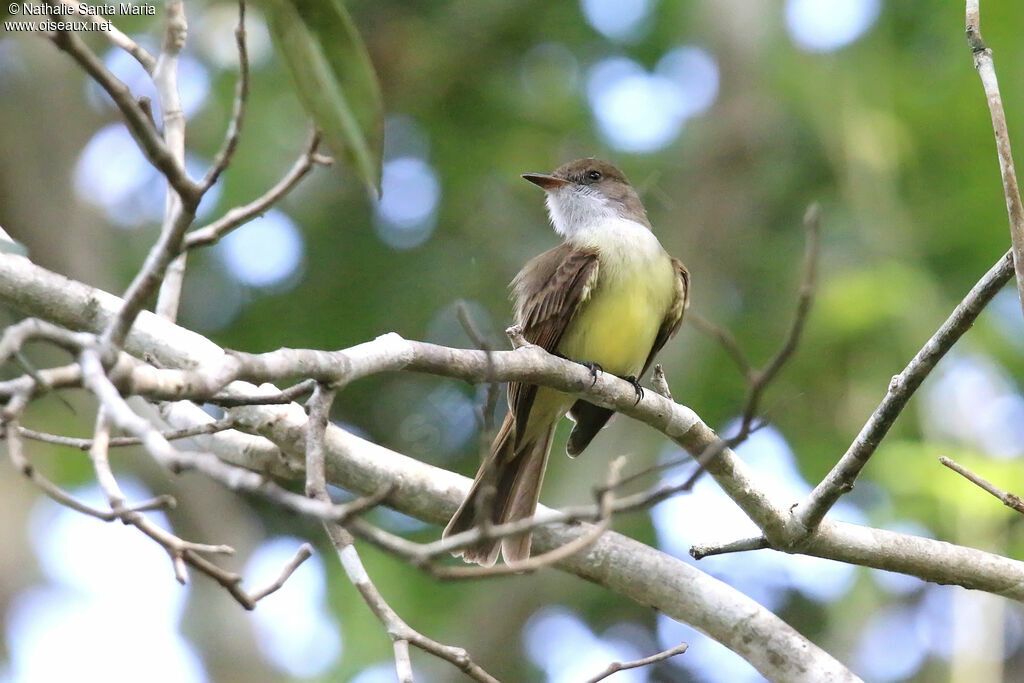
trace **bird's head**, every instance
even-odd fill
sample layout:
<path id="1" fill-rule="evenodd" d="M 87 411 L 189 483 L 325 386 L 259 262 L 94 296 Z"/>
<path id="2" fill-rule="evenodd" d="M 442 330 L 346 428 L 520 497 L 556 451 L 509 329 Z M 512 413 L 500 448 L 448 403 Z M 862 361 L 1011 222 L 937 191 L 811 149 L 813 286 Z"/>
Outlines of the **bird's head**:
<path id="1" fill-rule="evenodd" d="M 546 202 L 551 220 L 556 232 L 566 237 L 616 218 L 632 220 L 650 228 L 644 208 L 635 190 L 621 171 L 609 163 L 593 158 L 583 158 L 563 164 L 550 174 L 526 173 L 521 176 L 545 190 L 547 196 Z"/>

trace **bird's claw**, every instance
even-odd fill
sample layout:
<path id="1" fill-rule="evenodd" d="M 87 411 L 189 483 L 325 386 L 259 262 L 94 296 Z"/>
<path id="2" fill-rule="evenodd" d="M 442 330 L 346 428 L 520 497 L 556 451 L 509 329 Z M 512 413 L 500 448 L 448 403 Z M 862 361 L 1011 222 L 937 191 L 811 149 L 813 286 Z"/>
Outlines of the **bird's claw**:
<path id="1" fill-rule="evenodd" d="M 599 363 L 587 361 L 576 361 L 581 365 L 585 367 L 589 370 L 592 381 L 591 387 L 592 386 L 596 385 L 596 381 L 599 373 L 603 372 L 603 368 Z"/>
<path id="2" fill-rule="evenodd" d="M 636 399 L 633 405 L 638 405 L 644 394 L 644 389 L 640 384 L 636 376 L 631 376 L 622 377 L 623 379 L 632 385 L 636 394 Z"/>

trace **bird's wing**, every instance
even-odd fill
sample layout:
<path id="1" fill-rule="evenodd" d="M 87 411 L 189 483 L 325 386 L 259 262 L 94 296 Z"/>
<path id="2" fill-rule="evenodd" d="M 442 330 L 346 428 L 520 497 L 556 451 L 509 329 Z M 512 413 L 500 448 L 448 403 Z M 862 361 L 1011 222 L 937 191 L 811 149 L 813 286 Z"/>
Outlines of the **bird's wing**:
<path id="1" fill-rule="evenodd" d="M 663 320 L 649 354 L 641 372 L 641 376 L 647 372 L 657 354 L 667 342 L 678 332 L 686 309 L 688 305 L 689 289 L 689 274 L 682 262 L 672 257 L 672 265 L 675 272 L 675 288 L 673 301 Z"/>
<path id="2" fill-rule="evenodd" d="M 597 250 L 574 247 L 566 243 L 537 256 L 527 264 L 512 282 L 513 297 L 516 304 L 516 320 L 523 328 L 524 338 L 550 352 L 555 351 L 568 325 L 582 304 L 588 300 L 597 282 L 599 267 Z M 521 436 L 537 390 L 535 385 L 511 382 L 508 389 L 509 406 L 516 419 L 517 439 Z"/>
<path id="3" fill-rule="evenodd" d="M 679 260 L 672 258 L 672 266 L 676 276 L 674 298 L 659 329 L 640 376 L 645 374 L 659 351 L 678 331 L 688 302 L 689 284 L 689 273 Z M 589 444 L 610 418 L 614 411 L 590 403 L 582 399 L 575 402 L 569 413 L 575 424 L 566 446 L 568 454 L 572 457 L 579 455 Z"/>

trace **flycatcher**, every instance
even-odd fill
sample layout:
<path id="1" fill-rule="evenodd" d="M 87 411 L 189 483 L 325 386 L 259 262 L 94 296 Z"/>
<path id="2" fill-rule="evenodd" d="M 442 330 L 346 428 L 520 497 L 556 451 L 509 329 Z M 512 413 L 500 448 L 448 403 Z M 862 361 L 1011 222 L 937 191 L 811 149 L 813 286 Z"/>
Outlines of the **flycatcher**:
<path id="1" fill-rule="evenodd" d="M 530 260 L 511 282 L 516 321 L 529 342 L 598 371 L 610 372 L 635 384 L 638 398 L 642 395 L 638 380 L 650 367 L 656 354 L 678 330 L 686 307 L 689 285 L 688 272 L 680 261 L 669 256 L 653 233 L 644 208 L 634 188 L 617 168 L 598 159 L 586 158 L 566 163 L 551 174 L 528 173 L 521 176 L 545 190 L 547 209 L 555 231 L 564 238 L 564 243 Z M 509 410 L 467 497 L 442 534 L 447 537 L 473 527 L 480 515 L 495 525 L 514 521 L 534 515 L 556 424 L 567 412 L 575 424 L 566 446 L 569 457 L 580 455 L 614 412 L 549 388 L 514 382 L 508 385 Z M 487 567 L 495 563 L 500 548 L 507 564 L 530 556 L 531 535 L 526 533 L 501 540 L 485 541 L 454 554 Z"/>

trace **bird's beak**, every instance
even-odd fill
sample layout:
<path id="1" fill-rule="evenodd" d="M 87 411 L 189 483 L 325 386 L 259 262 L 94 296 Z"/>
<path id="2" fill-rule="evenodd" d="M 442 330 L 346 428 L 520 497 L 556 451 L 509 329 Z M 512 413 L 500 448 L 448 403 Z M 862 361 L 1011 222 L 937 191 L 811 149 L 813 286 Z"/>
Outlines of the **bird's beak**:
<path id="1" fill-rule="evenodd" d="M 547 174 L 533 173 L 524 173 L 521 177 L 537 185 L 546 191 L 553 191 L 570 184 L 570 181 Z"/>

